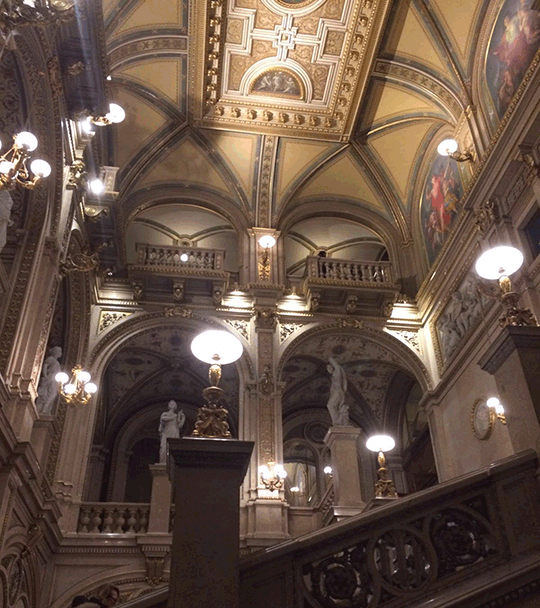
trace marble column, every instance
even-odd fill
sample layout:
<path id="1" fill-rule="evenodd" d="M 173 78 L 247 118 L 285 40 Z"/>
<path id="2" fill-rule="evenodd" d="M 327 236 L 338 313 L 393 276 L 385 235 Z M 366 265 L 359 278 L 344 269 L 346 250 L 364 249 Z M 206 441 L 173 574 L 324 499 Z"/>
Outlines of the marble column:
<path id="1" fill-rule="evenodd" d="M 515 453 L 531 448 L 540 451 L 540 327 L 506 327 L 479 362 L 480 367 L 494 376 L 499 393 L 499 398 L 505 409 L 508 431 Z"/>
<path id="2" fill-rule="evenodd" d="M 239 608 L 239 488 L 245 476 L 254 443 L 234 440 L 183 438 L 168 440 L 168 470 L 174 489 L 175 515 L 173 534 L 168 608 L 204 608 L 221 606 L 229 608 Z"/>
<path id="3" fill-rule="evenodd" d="M 360 481 L 360 473 L 358 464 L 357 443 L 361 430 L 350 426 L 331 426 L 325 436 L 324 441 L 331 451 L 332 470 L 334 489 L 334 515 L 338 520 L 361 513 L 365 506 Z"/>
<path id="4" fill-rule="evenodd" d="M 148 466 L 152 476 L 152 486 L 148 534 L 169 534 L 169 526 L 171 502 L 171 483 L 168 477 L 167 471 L 167 467 L 165 463 L 159 463 Z"/>

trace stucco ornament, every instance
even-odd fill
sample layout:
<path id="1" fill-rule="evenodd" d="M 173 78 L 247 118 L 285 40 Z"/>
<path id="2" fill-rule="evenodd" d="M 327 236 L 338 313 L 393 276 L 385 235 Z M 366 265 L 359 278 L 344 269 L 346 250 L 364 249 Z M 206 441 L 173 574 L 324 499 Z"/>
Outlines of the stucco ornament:
<path id="1" fill-rule="evenodd" d="M 330 396 L 327 405 L 334 426 L 349 426 L 349 406 L 345 403 L 345 399 L 347 388 L 347 380 L 346 373 L 333 357 L 330 357 L 327 369 L 331 376 Z"/>
<path id="2" fill-rule="evenodd" d="M 174 400 L 168 401 L 168 409 L 161 414 L 159 428 L 161 442 L 160 445 L 160 463 L 166 463 L 167 445 L 167 438 L 179 438 L 181 429 L 185 423 L 185 415 L 181 409 L 178 413 L 177 410 L 177 404 Z"/>
<path id="3" fill-rule="evenodd" d="M 56 374 L 61 371 L 61 366 L 58 359 L 62 356 L 62 349 L 59 345 L 50 349 L 48 355 L 44 361 L 41 373 L 41 378 L 38 387 L 38 396 L 36 402 L 36 406 L 39 412 L 43 414 L 51 414 L 54 403 L 58 395 L 57 383 L 55 379 Z"/>

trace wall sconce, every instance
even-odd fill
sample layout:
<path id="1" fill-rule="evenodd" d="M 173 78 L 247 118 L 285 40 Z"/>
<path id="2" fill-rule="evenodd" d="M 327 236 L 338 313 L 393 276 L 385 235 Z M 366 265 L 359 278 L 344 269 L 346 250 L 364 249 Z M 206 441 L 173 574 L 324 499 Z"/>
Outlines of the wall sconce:
<path id="1" fill-rule="evenodd" d="M 121 123 L 125 118 L 126 114 L 123 108 L 117 104 L 111 103 L 109 106 L 109 112 L 104 116 L 90 116 L 86 119 L 92 123 L 99 126 L 105 126 L 113 124 Z"/>
<path id="2" fill-rule="evenodd" d="M 71 380 L 66 372 L 61 372 L 55 375 L 55 379 L 58 384 L 58 391 L 61 397 L 69 404 L 79 404 L 83 405 L 87 404 L 91 397 L 98 389 L 97 385 L 90 381 L 91 377 L 90 373 L 82 369 L 80 365 L 73 367 Z"/>
<path id="3" fill-rule="evenodd" d="M 60 23 L 68 21 L 75 16 L 74 3 L 72 0 L 12 0 L 7 3 L 2 3 L 2 9 L 0 12 L 0 30 L 5 36 L 11 33 L 16 27 L 31 26 L 40 26 Z"/>
<path id="4" fill-rule="evenodd" d="M 501 326 L 535 326 L 538 324 L 529 309 L 518 309 L 517 305 L 521 295 L 514 291 L 509 277 L 519 269 L 523 262 L 523 254 L 516 248 L 509 246 L 497 246 L 483 253 L 477 260 L 475 266 L 476 271 L 480 277 L 490 280 L 498 280 L 500 290 L 498 296 L 505 310 L 505 314 L 498 320 Z"/>
<path id="5" fill-rule="evenodd" d="M 287 477 L 287 473 L 283 466 L 269 461 L 268 465 L 263 465 L 259 467 L 259 472 L 261 481 L 267 490 L 271 491 L 278 490 L 283 488 L 285 478 Z M 298 492 L 299 488 L 294 491 Z"/>
<path id="6" fill-rule="evenodd" d="M 258 262 L 258 272 L 259 280 L 266 281 L 270 279 L 270 259 L 268 250 L 276 244 L 276 240 L 274 236 L 269 234 L 261 236 L 258 242 L 260 246 L 264 249 L 264 253 L 259 257 Z"/>
<path id="7" fill-rule="evenodd" d="M 191 344 L 191 351 L 196 358 L 210 365 L 209 374 L 210 387 L 203 389 L 203 396 L 207 402 L 206 406 L 199 408 L 194 430 L 191 436 L 211 438 L 231 438 L 229 427 L 226 419 L 228 412 L 225 408 L 219 406 L 218 402 L 224 397 L 224 391 L 218 385 L 221 375 L 221 365 L 232 363 L 241 357 L 243 350 L 241 342 L 227 331 L 211 330 L 202 333 L 195 337 Z"/>
<path id="8" fill-rule="evenodd" d="M 486 402 L 487 406 L 493 409 L 495 413 L 496 417 L 502 424 L 506 425 L 507 423 L 504 411 L 504 408 L 497 397 L 489 397 Z"/>
<path id="9" fill-rule="evenodd" d="M 448 156 L 457 162 L 472 161 L 474 160 L 472 153 L 470 151 L 464 152 L 460 152 L 458 149 L 458 143 L 453 139 L 445 139 L 438 145 L 437 150 L 438 154 L 444 156 Z"/>
<path id="10" fill-rule="evenodd" d="M 11 190 L 18 184 L 27 189 L 33 189 L 40 180 L 50 175 L 51 171 L 51 166 L 46 161 L 39 159 L 32 160 L 29 171 L 26 164 L 30 157 L 29 153 L 35 150 L 38 145 L 38 140 L 32 133 L 23 131 L 13 137 L 13 145 L 4 155 L 0 156 L 0 188 Z"/>
<path id="11" fill-rule="evenodd" d="M 371 451 L 378 452 L 378 460 L 379 468 L 377 472 L 378 478 L 375 484 L 375 495 L 378 499 L 382 497 L 389 498 L 397 498 L 397 493 L 393 481 L 388 478 L 388 471 L 386 467 L 386 463 L 384 453 L 391 450 L 395 447 L 395 442 L 392 437 L 385 435 L 376 435 L 369 438 L 366 443 L 366 447 Z"/>

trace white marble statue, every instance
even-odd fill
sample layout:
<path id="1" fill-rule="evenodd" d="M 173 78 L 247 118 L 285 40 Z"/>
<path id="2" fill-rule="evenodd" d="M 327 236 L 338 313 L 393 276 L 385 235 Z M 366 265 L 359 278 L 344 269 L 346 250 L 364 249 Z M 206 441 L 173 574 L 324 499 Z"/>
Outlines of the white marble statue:
<path id="1" fill-rule="evenodd" d="M 344 370 L 333 357 L 330 357 L 327 367 L 327 371 L 331 374 L 330 396 L 327 405 L 327 407 L 331 416 L 333 425 L 338 426 L 349 426 L 348 406 L 345 402 L 347 387 L 347 378 Z"/>
<path id="2" fill-rule="evenodd" d="M 177 410 L 177 404 L 173 399 L 168 404 L 168 410 L 162 413 L 160 419 L 159 429 L 161 441 L 160 446 L 160 463 L 166 463 L 167 447 L 167 438 L 180 438 L 180 431 L 185 422 L 185 415 L 181 409 L 178 413 Z"/>
<path id="3" fill-rule="evenodd" d="M 53 406 L 58 395 L 58 390 L 57 383 L 55 379 L 56 374 L 61 371 L 61 366 L 58 360 L 62 355 L 62 348 L 59 346 L 55 346 L 49 349 L 48 355 L 45 359 L 42 368 L 40 381 L 38 387 L 38 396 L 36 402 L 36 406 L 39 412 L 43 414 L 51 414 Z"/>
<path id="4" fill-rule="evenodd" d="M 7 229 L 11 222 L 10 218 L 11 210 L 13 203 L 11 196 L 8 191 L 2 189 L 0 192 L 0 250 L 1 252 L 7 241 Z"/>

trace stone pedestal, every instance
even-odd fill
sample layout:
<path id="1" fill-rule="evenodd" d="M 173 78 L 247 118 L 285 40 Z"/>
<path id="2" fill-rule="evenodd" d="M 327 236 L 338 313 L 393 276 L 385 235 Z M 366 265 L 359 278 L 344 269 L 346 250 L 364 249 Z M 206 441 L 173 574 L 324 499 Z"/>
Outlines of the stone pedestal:
<path id="1" fill-rule="evenodd" d="M 357 428 L 346 426 L 331 426 L 323 440 L 331 452 L 334 492 L 334 503 L 333 510 L 335 516 L 338 520 L 361 513 L 365 506 L 361 489 L 357 450 L 357 441 L 361 431 Z"/>
<path id="2" fill-rule="evenodd" d="M 504 407 L 509 434 L 515 453 L 531 448 L 539 451 L 540 445 L 540 327 L 506 327 L 501 335 L 479 362 L 480 367 L 494 376 L 499 392 L 499 398 Z"/>
<path id="3" fill-rule="evenodd" d="M 253 448 L 253 442 L 244 442 L 233 440 L 184 438 L 168 440 L 168 470 L 173 485 L 175 508 L 168 608 L 205 608 L 221 606 L 229 608 L 239 608 L 239 576 L 238 571 L 239 549 L 239 487 L 244 478 Z"/>
<path id="4" fill-rule="evenodd" d="M 35 420 L 32 432 L 31 442 L 42 469 L 45 469 L 51 443 L 54 438 L 57 429 L 54 416 L 45 414 L 41 414 L 40 418 Z"/>
<path id="5" fill-rule="evenodd" d="M 168 476 L 166 463 L 157 463 L 159 464 L 149 465 L 149 469 L 152 476 L 152 486 L 148 534 L 169 534 L 169 528 L 171 501 L 171 483 Z"/>

